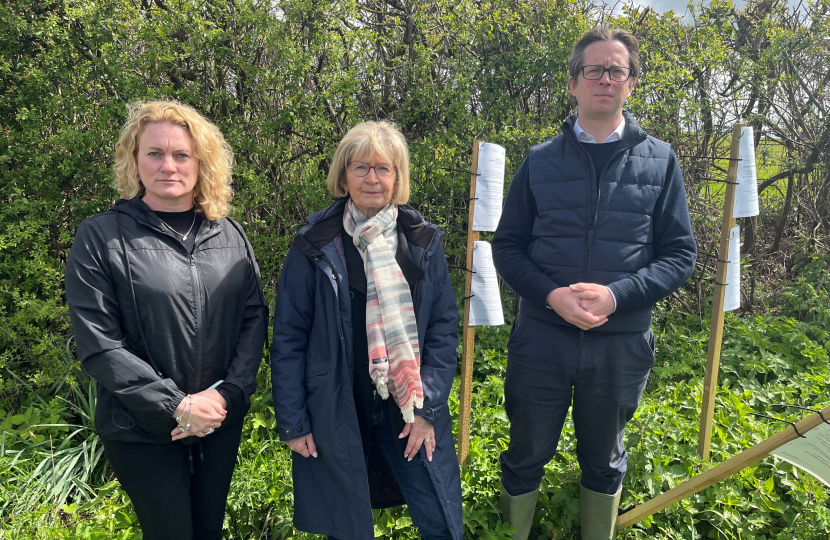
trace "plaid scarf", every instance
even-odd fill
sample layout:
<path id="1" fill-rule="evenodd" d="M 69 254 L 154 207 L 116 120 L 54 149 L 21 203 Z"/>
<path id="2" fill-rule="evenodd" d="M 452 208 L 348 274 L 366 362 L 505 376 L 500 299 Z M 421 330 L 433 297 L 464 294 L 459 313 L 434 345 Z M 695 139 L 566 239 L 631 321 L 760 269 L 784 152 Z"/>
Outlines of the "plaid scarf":
<path id="1" fill-rule="evenodd" d="M 355 246 L 365 254 L 365 270 L 367 281 L 366 329 L 368 341 L 370 375 L 381 397 L 386 400 L 391 391 L 402 412 L 405 422 L 414 423 L 414 407 L 423 407 L 423 391 L 420 373 L 420 353 L 415 316 L 409 286 L 386 240 L 397 233 L 397 220 L 398 210 L 395 205 L 387 205 L 371 218 L 366 218 L 349 198 L 344 214 L 344 228 L 353 239 Z"/>

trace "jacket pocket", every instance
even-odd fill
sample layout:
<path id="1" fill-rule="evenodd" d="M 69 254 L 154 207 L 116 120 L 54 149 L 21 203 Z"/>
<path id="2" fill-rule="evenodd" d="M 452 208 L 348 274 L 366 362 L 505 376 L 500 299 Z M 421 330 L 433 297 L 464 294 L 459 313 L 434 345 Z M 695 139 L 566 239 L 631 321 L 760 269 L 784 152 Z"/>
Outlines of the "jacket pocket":
<path id="1" fill-rule="evenodd" d="M 511 327 L 508 338 L 508 346 L 513 339 L 515 334 L 523 324 L 527 316 L 520 312 L 521 313 L 517 314 Z"/>
<path id="2" fill-rule="evenodd" d="M 331 369 L 332 365 L 331 361 L 322 360 L 316 357 L 312 354 L 307 354 L 305 368 L 305 378 L 307 379 L 324 375 L 328 373 Z"/>
<path id="3" fill-rule="evenodd" d="M 115 397 L 111 397 L 111 409 L 112 411 L 110 420 L 114 426 L 120 430 L 131 430 L 136 426 L 136 422 L 132 416 L 122 404 Z"/>
<path id="4" fill-rule="evenodd" d="M 646 356 L 650 361 L 651 366 L 653 366 L 655 361 L 656 353 L 656 349 L 655 336 L 652 330 L 649 329 L 643 333 L 640 340 L 641 344 L 645 351 Z"/>

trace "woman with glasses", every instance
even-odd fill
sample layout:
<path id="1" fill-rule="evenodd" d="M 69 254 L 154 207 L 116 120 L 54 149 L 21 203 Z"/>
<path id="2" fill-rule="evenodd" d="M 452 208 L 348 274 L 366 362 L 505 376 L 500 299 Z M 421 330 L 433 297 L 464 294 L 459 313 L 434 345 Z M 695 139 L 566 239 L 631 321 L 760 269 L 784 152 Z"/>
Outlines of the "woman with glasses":
<path id="1" fill-rule="evenodd" d="M 350 129 L 337 148 L 328 175 L 327 188 L 338 199 L 331 206 L 310 216 L 293 241 L 283 267 L 277 296 L 271 361 L 274 405 L 280 437 L 293 452 L 294 524 L 298 529 L 340 540 L 366 540 L 374 538 L 372 509 L 406 504 L 422 539 L 461 540 L 463 527 L 459 470 L 447 401 L 456 369 L 457 310 L 439 230 L 406 204 L 409 194 L 409 154 L 404 136 L 388 122 L 366 122 Z"/>

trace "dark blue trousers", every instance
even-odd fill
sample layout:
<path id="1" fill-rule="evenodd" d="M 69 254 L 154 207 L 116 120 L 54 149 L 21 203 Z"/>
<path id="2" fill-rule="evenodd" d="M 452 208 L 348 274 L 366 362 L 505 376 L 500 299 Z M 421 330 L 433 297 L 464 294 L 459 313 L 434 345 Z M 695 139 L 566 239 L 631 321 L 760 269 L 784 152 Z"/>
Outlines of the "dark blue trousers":
<path id="1" fill-rule="evenodd" d="M 516 496 L 536 490 L 544 474 L 544 467 L 554 456 L 565 419 L 571 405 L 577 444 L 576 452 L 582 473 L 581 483 L 586 489 L 605 494 L 615 494 L 622 484 L 627 466 L 627 454 L 623 442 L 625 425 L 634 416 L 654 361 L 654 335 L 650 329 L 644 333 L 605 333 L 596 330 L 588 331 L 545 323 L 520 313 L 514 322 L 508 345 L 508 363 L 505 384 L 505 409 L 510 422 L 510 441 L 508 449 L 501 454 L 502 482 L 508 494 Z"/>
<path id="2" fill-rule="evenodd" d="M 442 505 L 436 493 L 426 466 L 422 461 L 419 452 L 410 462 L 399 454 L 395 442 L 399 434 L 393 432 L 390 422 L 388 404 L 376 395 L 372 412 L 372 433 L 373 443 L 377 445 L 387 465 L 397 481 L 404 495 L 413 524 L 418 527 L 420 538 L 424 540 L 451 540 L 452 536 L 447 525 Z M 334 537 L 329 536 L 328 540 L 338 540 Z"/>

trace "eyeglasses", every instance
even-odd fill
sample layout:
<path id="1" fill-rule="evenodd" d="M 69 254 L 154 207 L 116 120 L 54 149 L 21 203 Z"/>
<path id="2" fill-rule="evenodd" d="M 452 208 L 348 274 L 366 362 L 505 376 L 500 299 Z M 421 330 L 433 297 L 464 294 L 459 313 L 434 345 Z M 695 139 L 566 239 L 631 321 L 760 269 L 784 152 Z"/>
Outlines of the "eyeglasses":
<path id="1" fill-rule="evenodd" d="M 628 81 L 632 74 L 632 69 L 620 66 L 613 66 L 609 68 L 599 65 L 585 65 L 580 70 L 584 78 L 587 80 L 601 80 L 606 72 L 608 72 L 611 80 L 617 82 L 623 82 Z"/>
<path id="2" fill-rule="evenodd" d="M 366 177 L 371 169 L 374 169 L 377 178 L 383 180 L 387 179 L 394 175 L 395 171 L 395 167 L 392 164 L 380 163 L 375 166 L 370 166 L 366 163 L 358 161 L 353 161 L 348 164 L 348 171 L 358 177 Z"/>

